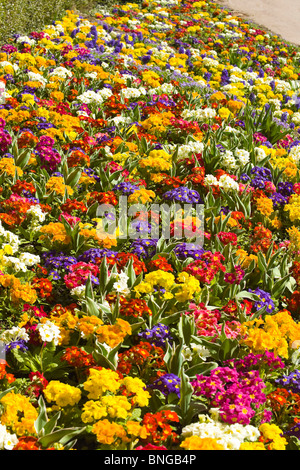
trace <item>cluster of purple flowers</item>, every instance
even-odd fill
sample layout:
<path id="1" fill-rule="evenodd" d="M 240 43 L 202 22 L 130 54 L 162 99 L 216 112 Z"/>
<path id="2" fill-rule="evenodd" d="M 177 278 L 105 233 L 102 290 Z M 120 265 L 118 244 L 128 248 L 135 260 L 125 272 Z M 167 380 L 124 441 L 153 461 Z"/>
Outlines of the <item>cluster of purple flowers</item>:
<path id="1" fill-rule="evenodd" d="M 248 425 L 255 416 L 257 410 L 266 400 L 266 395 L 262 391 L 266 386 L 259 375 L 259 371 L 239 371 L 235 368 L 225 367 L 218 367 L 211 372 L 209 376 L 203 375 L 196 375 L 196 379 L 192 380 L 191 383 L 194 388 L 195 395 L 204 397 L 209 401 L 209 405 L 219 409 L 221 419 L 228 424 L 238 423 Z"/>
<path id="2" fill-rule="evenodd" d="M 171 201 L 175 201 L 192 204 L 193 203 L 201 203 L 201 199 L 199 193 L 196 191 L 183 186 L 182 187 L 176 188 L 169 191 L 163 194 L 163 197 L 167 200 Z"/>
<path id="3" fill-rule="evenodd" d="M 131 253 L 143 258 L 151 258 L 155 255 L 156 251 L 157 239 L 138 239 L 133 241 L 130 249 Z"/>
<path id="4" fill-rule="evenodd" d="M 129 225 L 129 234 L 131 238 L 135 238 L 137 233 L 144 238 L 147 234 L 151 234 L 151 225 L 148 221 L 144 221 L 136 219 L 137 220 L 132 220 Z"/>
<path id="5" fill-rule="evenodd" d="M 57 253 L 53 251 L 41 254 L 44 260 L 44 266 L 49 269 L 49 273 L 53 278 L 55 280 L 61 279 L 61 271 L 68 271 L 70 266 L 77 263 L 77 259 L 73 256 L 68 256 L 63 253 Z"/>
<path id="6" fill-rule="evenodd" d="M 186 243 L 185 242 L 178 244 L 173 250 L 177 258 L 181 259 L 192 258 L 196 260 L 201 258 L 201 256 L 205 251 L 202 247 L 201 245 L 197 245 L 192 243 Z"/>
<path id="7" fill-rule="evenodd" d="M 96 171 L 90 168 L 85 168 L 84 170 L 83 168 L 83 173 L 84 173 L 91 178 L 93 178 L 97 181 L 100 181 L 100 177 L 94 172 Z M 82 150 L 81 151 L 82 153 Z"/>
<path id="8" fill-rule="evenodd" d="M 23 351 L 28 350 L 28 346 L 26 344 L 25 340 L 21 339 L 17 339 L 5 345 L 5 352 L 8 352 L 14 349 L 18 349 L 20 352 Z"/>
<path id="9" fill-rule="evenodd" d="M 281 377 L 275 380 L 275 381 L 278 385 L 290 390 L 294 393 L 300 394 L 300 371 L 298 370 L 294 370 L 288 375 L 284 375 Z"/>
<path id="10" fill-rule="evenodd" d="M 138 189 L 138 186 L 132 184 L 128 182 L 121 182 L 113 187 L 113 191 L 119 191 L 124 195 L 131 194 Z"/>
<path id="11" fill-rule="evenodd" d="M 254 302 L 254 307 L 256 311 L 261 309 L 266 306 L 266 313 L 270 313 L 275 309 L 275 305 L 269 293 L 264 291 L 258 288 L 254 290 L 249 289 L 249 292 L 251 292 L 257 295 L 257 296 L 261 299 Z"/>
<path id="12" fill-rule="evenodd" d="M 289 197 L 277 192 L 274 193 L 269 196 L 273 203 L 273 205 L 275 209 L 280 208 L 280 206 L 285 206 L 283 205 L 287 204 Z"/>
<path id="13" fill-rule="evenodd" d="M 159 347 L 165 347 L 168 342 L 170 343 L 172 339 L 169 327 L 161 323 L 156 324 L 152 329 L 147 329 L 139 333 L 138 332 L 138 336 L 146 340 L 147 341 L 149 341 Z"/>
<path id="14" fill-rule="evenodd" d="M 252 177 L 251 186 L 252 186 L 257 189 L 264 189 L 265 187 L 265 182 L 268 181 L 272 181 L 272 175 L 271 171 L 267 168 L 263 167 L 258 167 L 256 166 L 251 169 L 251 173 Z"/>
<path id="15" fill-rule="evenodd" d="M 300 425 L 298 424 L 296 424 L 293 426 L 288 430 L 284 432 L 284 435 L 289 436 L 294 436 L 298 439 L 300 439 Z"/>
<path id="16" fill-rule="evenodd" d="M 172 393 L 176 394 L 180 399 L 180 386 L 181 382 L 180 378 L 176 375 L 172 373 L 168 373 L 163 375 L 158 379 L 153 382 L 153 384 L 148 384 L 147 388 L 155 389 L 160 391 L 164 394 L 163 395 L 167 396 Z"/>

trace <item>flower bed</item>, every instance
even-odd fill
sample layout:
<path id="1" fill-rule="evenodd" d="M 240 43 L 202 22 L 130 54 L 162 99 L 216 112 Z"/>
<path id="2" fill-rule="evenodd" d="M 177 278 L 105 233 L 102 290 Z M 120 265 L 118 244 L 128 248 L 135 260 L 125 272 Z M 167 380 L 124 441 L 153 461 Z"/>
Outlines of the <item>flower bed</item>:
<path id="1" fill-rule="evenodd" d="M 299 450 L 300 362 L 299 288 L 300 278 L 300 148 L 299 49 L 237 17 L 212 1 L 165 1 L 113 6 L 111 10 L 100 7 L 93 21 L 68 10 L 64 18 L 38 32 L 15 36 L 0 48 L 0 327 L 1 355 L 0 374 L 0 448 L 19 450 Z"/>

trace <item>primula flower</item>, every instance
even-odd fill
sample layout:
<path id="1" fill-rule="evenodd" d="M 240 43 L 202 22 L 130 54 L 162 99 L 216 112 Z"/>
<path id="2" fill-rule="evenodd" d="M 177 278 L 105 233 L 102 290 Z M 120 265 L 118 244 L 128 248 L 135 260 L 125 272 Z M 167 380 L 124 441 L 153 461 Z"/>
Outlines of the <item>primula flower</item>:
<path id="1" fill-rule="evenodd" d="M 166 374 L 159 377 L 153 384 L 149 385 L 148 384 L 148 388 L 157 389 L 159 390 L 166 396 L 172 393 L 175 393 L 180 399 L 180 378 L 174 374 L 170 373 L 171 374 Z"/>
<path id="2" fill-rule="evenodd" d="M 250 292 L 252 292 L 256 294 L 260 299 L 259 301 L 255 301 L 254 304 L 254 309 L 259 310 L 265 306 L 268 313 L 271 313 L 275 308 L 275 306 L 270 294 L 266 292 L 261 289 L 258 288 L 254 290 L 250 290 Z"/>

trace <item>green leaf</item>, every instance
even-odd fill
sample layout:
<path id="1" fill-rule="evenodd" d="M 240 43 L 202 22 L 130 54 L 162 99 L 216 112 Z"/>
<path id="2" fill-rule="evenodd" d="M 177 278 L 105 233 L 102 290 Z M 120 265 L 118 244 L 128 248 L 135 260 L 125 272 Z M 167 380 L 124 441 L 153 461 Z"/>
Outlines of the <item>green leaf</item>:
<path id="1" fill-rule="evenodd" d="M 61 415 L 61 412 L 59 411 L 44 425 L 44 430 L 43 428 L 44 433 L 42 434 L 46 435 L 51 433 L 56 426 L 59 419 Z"/>
<path id="2" fill-rule="evenodd" d="M 180 379 L 180 407 L 182 411 L 182 415 L 184 416 L 186 414 L 189 407 L 191 398 L 193 394 L 193 388 L 191 384 L 190 383 L 189 378 L 185 373 L 183 369 L 182 367 L 179 375 Z"/>
<path id="3" fill-rule="evenodd" d="M 190 378 L 194 377 L 197 375 L 201 375 L 201 374 L 205 375 L 212 370 L 218 367 L 218 363 L 216 362 L 203 362 L 205 363 L 196 364 L 185 370 L 186 375 Z"/>
<path id="4" fill-rule="evenodd" d="M 86 283 L 85 290 L 85 297 L 93 300 L 94 298 L 93 289 L 91 279 L 91 277 L 89 273 L 88 279 Z"/>
<path id="5" fill-rule="evenodd" d="M 227 338 L 222 342 L 219 353 L 219 359 L 222 361 L 227 360 L 232 358 L 236 350 L 239 346 L 239 345 L 238 341 Z"/>
<path id="6" fill-rule="evenodd" d="M 53 432 L 46 435 L 42 437 L 38 440 L 39 444 L 44 448 L 47 448 L 55 443 L 60 443 L 63 445 L 67 443 L 68 441 L 81 434 L 85 431 L 85 428 L 65 428 Z"/>
<path id="7" fill-rule="evenodd" d="M 48 417 L 47 415 L 45 402 L 42 395 L 39 398 L 38 402 L 39 408 L 39 414 L 34 424 L 35 429 L 38 435 L 41 432 L 45 425 L 48 421 Z"/>
<path id="8" fill-rule="evenodd" d="M 23 169 L 27 164 L 30 158 L 31 154 L 31 150 L 29 149 L 24 149 L 15 159 L 15 165 Z"/>
<path id="9" fill-rule="evenodd" d="M 75 168 L 69 173 L 66 179 L 66 184 L 70 186 L 72 189 L 77 184 L 81 176 L 82 172 L 80 168 Z"/>
<path id="10" fill-rule="evenodd" d="M 90 298 L 86 298 L 83 302 L 84 303 L 86 308 L 87 314 L 93 316 L 93 315 L 98 316 L 99 316 L 100 312 L 99 306 L 98 305 L 94 300 Z"/>

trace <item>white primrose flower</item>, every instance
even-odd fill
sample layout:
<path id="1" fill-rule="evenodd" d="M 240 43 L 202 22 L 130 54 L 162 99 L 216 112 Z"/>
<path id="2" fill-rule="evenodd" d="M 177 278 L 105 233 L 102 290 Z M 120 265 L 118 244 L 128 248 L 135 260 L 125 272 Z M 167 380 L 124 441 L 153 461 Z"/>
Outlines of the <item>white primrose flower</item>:
<path id="1" fill-rule="evenodd" d="M 70 290 L 71 295 L 79 298 L 83 298 L 85 293 L 85 285 L 81 285 L 74 288 Z"/>
<path id="2" fill-rule="evenodd" d="M 135 98 L 139 98 L 141 95 L 145 95 L 146 93 L 146 92 L 145 88 L 141 87 L 142 88 L 131 88 L 127 87 L 129 88 L 122 89 L 120 93 L 122 97 L 123 97 L 127 99 Z M 126 76 L 125 78 L 127 78 Z"/>
<path id="3" fill-rule="evenodd" d="M 32 206 L 28 209 L 27 214 L 30 214 L 34 220 L 39 222 L 41 223 L 45 221 L 46 215 L 42 210 L 40 205 L 36 204 L 38 205 Z"/>
<path id="4" fill-rule="evenodd" d="M 299 163 L 300 159 L 300 145 L 296 145 L 292 147 L 289 152 L 289 157 L 291 157 L 297 165 Z"/>
<path id="5" fill-rule="evenodd" d="M 48 75 L 52 76 L 56 76 L 64 79 L 73 77 L 72 76 L 72 72 L 70 72 L 67 68 L 63 67 L 57 67 Z"/>
<path id="6" fill-rule="evenodd" d="M 11 434 L 7 429 L 5 425 L 1 424 L 0 425 L 0 450 L 13 450 L 13 449 L 19 441 L 16 434 Z"/>
<path id="7" fill-rule="evenodd" d="M 0 340 L 7 344 L 13 341 L 20 340 L 24 340 L 26 343 L 29 339 L 29 335 L 26 333 L 26 329 L 16 326 L 15 326 L 10 329 L 3 331 L 0 336 Z"/>
<path id="8" fill-rule="evenodd" d="M 41 323 L 37 325 L 37 329 L 39 332 L 42 341 L 48 342 L 52 342 L 53 341 L 55 345 L 58 345 L 60 337 L 60 329 L 55 324 L 48 320 L 44 323 Z"/>
<path id="9" fill-rule="evenodd" d="M 129 117 L 123 116 L 116 116 L 110 120 L 116 125 L 129 123 L 133 120 Z"/>
<path id="10" fill-rule="evenodd" d="M 266 153 L 265 153 L 264 149 L 258 147 L 257 146 L 254 150 L 257 162 L 260 162 L 267 157 Z"/>
<path id="11" fill-rule="evenodd" d="M 211 356 L 210 355 L 210 351 L 202 345 L 194 343 L 191 343 L 192 353 L 196 354 L 198 356 L 204 361 L 206 361 L 207 357 Z"/>
<path id="12" fill-rule="evenodd" d="M 238 191 L 239 189 L 239 185 L 234 179 L 227 175 L 222 175 L 219 180 L 219 186 L 227 192 L 231 190 Z"/>
<path id="13" fill-rule="evenodd" d="M 31 45 L 35 45 L 36 41 L 34 39 L 30 39 L 28 36 L 24 35 L 22 37 L 22 35 L 18 37 L 16 41 L 18 43 L 25 43 Z"/>
<path id="14" fill-rule="evenodd" d="M 6 256 L 4 255 L 2 259 L 2 261 L 3 265 L 9 268 L 14 268 L 12 269 L 16 272 L 25 272 L 27 271 L 27 267 L 24 262 L 21 262 L 21 260 L 19 258 L 10 256 Z"/>
<path id="15" fill-rule="evenodd" d="M 19 260 L 27 266 L 32 266 L 37 264 L 41 262 L 40 257 L 39 255 L 35 255 L 28 252 L 24 252 L 26 253 L 21 253 L 20 257 L 19 255 Z"/>
<path id="16" fill-rule="evenodd" d="M 129 278 L 126 273 L 122 272 L 119 273 L 115 275 L 116 279 L 116 280 L 113 285 L 113 289 L 117 291 L 117 292 L 125 295 L 130 293 L 130 290 L 127 285 Z"/>
<path id="17" fill-rule="evenodd" d="M 281 92 L 286 92 L 290 90 L 291 90 L 291 84 L 285 80 L 275 79 L 275 87 L 276 91 L 280 93 Z"/>
<path id="18" fill-rule="evenodd" d="M 185 346 L 182 350 L 181 352 L 183 359 L 187 361 L 191 361 L 193 358 L 192 350 L 189 347 Z"/>
<path id="19" fill-rule="evenodd" d="M 201 121 L 212 119 L 216 116 L 216 110 L 208 107 L 204 109 L 197 109 L 191 110 L 187 109 L 182 112 L 182 115 L 183 119 Z"/>
<path id="20" fill-rule="evenodd" d="M 29 80 L 33 81 L 37 81 L 45 85 L 47 84 L 47 79 L 42 76 L 41 74 L 32 72 L 33 71 L 28 71 Z"/>
<path id="21" fill-rule="evenodd" d="M 221 161 L 222 165 L 228 169 L 233 170 L 238 168 L 238 165 L 234 156 L 232 152 L 228 150 L 226 150 L 221 157 L 222 159 Z"/>
<path id="22" fill-rule="evenodd" d="M 199 153 L 203 152 L 204 146 L 205 145 L 201 142 L 195 141 L 191 141 L 186 144 L 182 145 L 179 146 L 178 151 L 178 155 L 181 159 L 182 158 L 189 156 L 192 153 Z"/>
<path id="23" fill-rule="evenodd" d="M 87 73 L 86 72 L 85 77 L 93 79 L 97 79 L 98 75 L 97 72 L 89 72 L 91 73 Z"/>
<path id="24" fill-rule="evenodd" d="M 198 415 L 199 422 L 185 426 L 182 430 L 182 437 L 185 438 L 194 435 L 198 436 L 202 438 L 208 437 L 214 439 L 223 446 L 225 450 L 239 450 L 241 443 L 245 441 L 245 440 L 255 442 L 259 438 L 260 434 L 259 430 L 255 426 L 249 425 L 234 424 L 232 425 L 224 423 L 218 420 L 218 409 L 212 409 L 212 417 L 205 415 Z"/>
<path id="25" fill-rule="evenodd" d="M 295 112 L 292 116 L 291 120 L 295 125 L 299 125 L 300 123 L 300 112 Z"/>
<path id="26" fill-rule="evenodd" d="M 236 149 L 235 151 L 235 155 L 238 159 L 239 161 L 242 165 L 246 165 L 250 160 L 250 154 L 247 150 L 243 149 Z"/>
<path id="27" fill-rule="evenodd" d="M 127 285 L 123 281 L 119 280 L 120 281 L 116 281 L 113 285 L 113 289 L 117 291 L 118 293 L 125 294 L 129 294 L 130 292 L 130 290 Z"/>
<path id="28" fill-rule="evenodd" d="M 209 57 L 205 57 L 204 59 L 203 57 L 203 64 L 204 66 L 209 68 L 212 67 L 217 67 L 219 64 L 218 60 L 217 60 Z"/>
<path id="29" fill-rule="evenodd" d="M 204 179 L 204 183 L 209 186 L 213 185 L 218 186 L 219 184 L 219 182 L 215 176 L 210 174 L 207 174 Z"/>
<path id="30" fill-rule="evenodd" d="M 101 92 L 94 92 L 93 90 L 89 90 L 78 96 L 77 99 L 81 102 L 87 104 L 91 103 L 95 103 L 99 105 L 103 103 L 106 98 L 111 97 L 112 93 L 110 89 L 103 89 L 107 91 L 104 92 L 102 89 Z"/>

